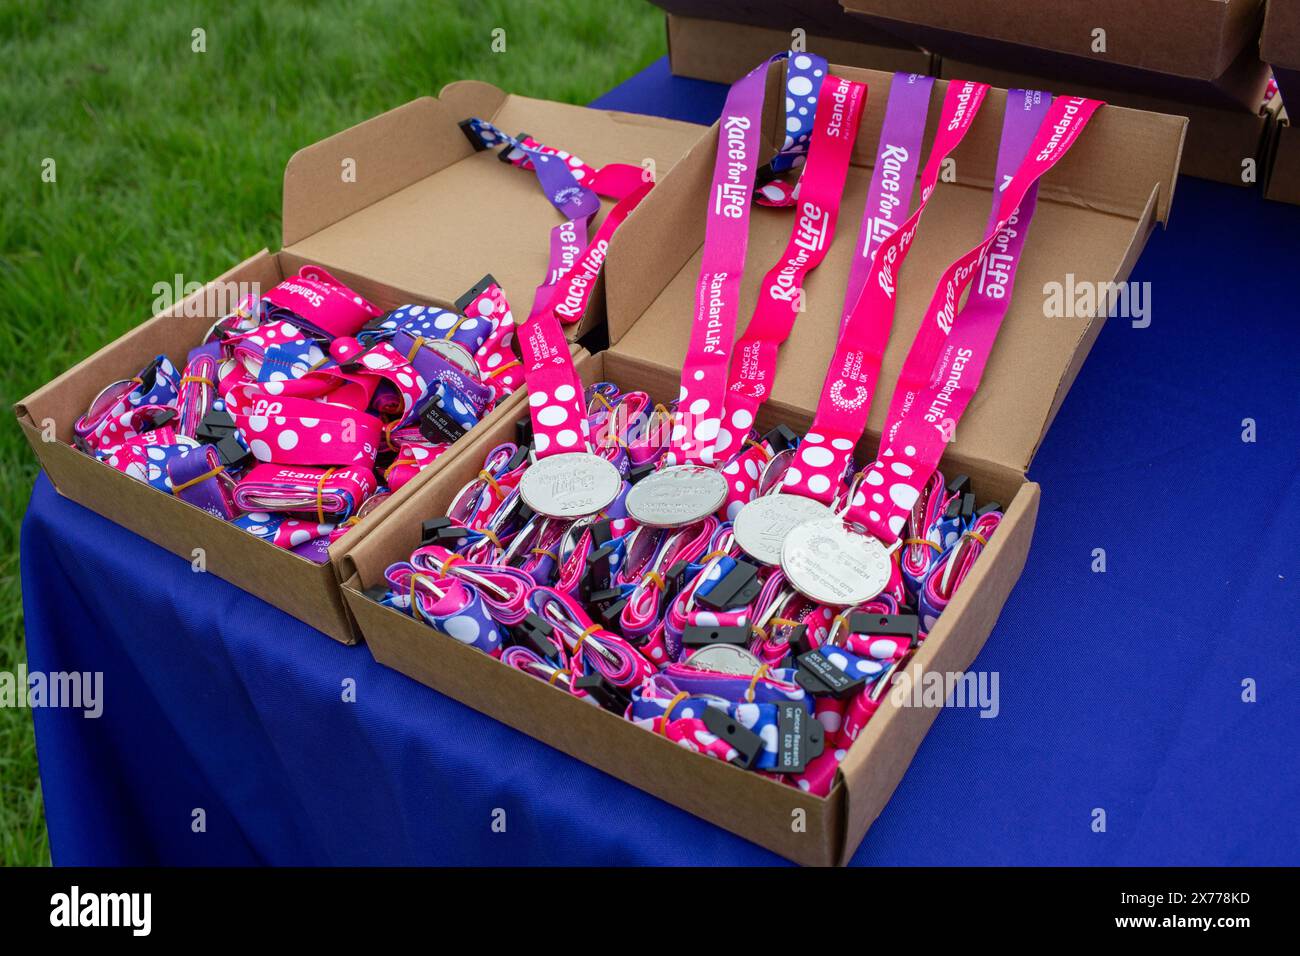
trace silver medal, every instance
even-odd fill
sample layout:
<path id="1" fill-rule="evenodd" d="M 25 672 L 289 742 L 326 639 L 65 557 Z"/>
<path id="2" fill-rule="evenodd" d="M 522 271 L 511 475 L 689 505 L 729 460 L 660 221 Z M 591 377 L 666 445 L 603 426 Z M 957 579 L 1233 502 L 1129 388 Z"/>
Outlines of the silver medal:
<path id="1" fill-rule="evenodd" d="M 790 531 L 783 544 L 780 563 L 788 582 L 809 599 L 832 606 L 848 607 L 873 599 L 888 585 L 891 568 L 890 552 L 880 540 L 853 530 L 839 516 L 801 524 Z"/>
<path id="2" fill-rule="evenodd" d="M 744 648 L 735 645 L 723 644 L 716 644 L 701 648 L 689 656 L 683 664 L 693 668 L 740 676 L 750 677 L 758 673 L 762 667 L 762 662 L 754 655 Z"/>
<path id="3" fill-rule="evenodd" d="M 727 493 L 726 478 L 713 468 L 697 465 L 680 465 L 664 468 L 647 476 L 632 487 L 626 499 L 628 514 L 640 524 L 656 528 L 678 528 L 694 523 L 715 512 L 725 501 Z"/>
<path id="4" fill-rule="evenodd" d="M 833 516 L 831 509 L 818 501 L 798 495 L 778 493 L 755 498 L 744 505 L 734 519 L 733 530 L 735 543 L 751 557 L 767 565 L 780 564 L 783 541 L 792 529 L 804 523 Z"/>
<path id="5" fill-rule="evenodd" d="M 525 470 L 519 485 L 520 496 L 533 511 L 548 517 L 573 518 L 597 513 L 613 502 L 621 489 L 622 479 L 617 467 L 605 459 L 588 452 L 559 453 L 538 459 Z"/>
<path id="6" fill-rule="evenodd" d="M 440 340 L 425 340 L 424 345 L 466 373 L 475 381 L 479 381 L 482 373 L 470 352 L 463 346 L 452 340 L 438 339 Z"/>

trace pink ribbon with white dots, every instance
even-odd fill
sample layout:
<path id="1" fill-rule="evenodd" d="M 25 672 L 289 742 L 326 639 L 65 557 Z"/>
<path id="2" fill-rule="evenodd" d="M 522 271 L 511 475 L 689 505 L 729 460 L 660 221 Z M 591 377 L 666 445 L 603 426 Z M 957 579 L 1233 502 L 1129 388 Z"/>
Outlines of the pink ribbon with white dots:
<path id="1" fill-rule="evenodd" d="M 944 159 L 960 144 L 983 103 L 988 87 L 983 84 L 955 81 L 948 86 L 934 144 L 923 171 L 921 202 L 902 227 L 880 243 L 861 293 L 843 323 L 811 428 L 804 438 L 794 463 L 786 470 L 783 490 L 828 503 L 835 497 L 857 441 L 865 428 L 895 310 L 898 273 L 912 245 L 920 219 L 936 187 Z"/>
<path id="2" fill-rule="evenodd" d="M 741 448 L 760 406 L 770 395 L 780 345 L 788 338 L 802 306 L 805 277 L 821 264 L 833 241 L 839 207 L 867 94 L 867 85 L 830 75 L 821 86 L 807 161 L 799 182 L 799 195 L 792 232 L 781 258 L 764 277 L 751 321 L 735 346 L 724 404 L 723 421 L 713 451 L 716 461 L 726 461 Z"/>
<path id="3" fill-rule="evenodd" d="M 1007 229 L 1012 227 L 1031 187 L 1068 152 L 1102 102 L 1078 97 L 1061 97 L 1053 101 L 1026 156 L 1008 186 L 1003 190 L 997 213 L 982 242 L 952 263 L 942 276 L 903 365 L 886 420 L 887 425 L 877 460 L 866 470 L 848 512 L 849 519 L 864 524 L 869 533 L 890 545 L 896 540 L 919 493 L 939 463 L 954 428 L 976 390 L 1010 300 L 1001 297 L 989 308 L 979 308 L 974 296 L 966 309 L 958 313 L 958 305 L 978 274 L 990 251 Z M 1023 244 L 1023 228 L 1016 238 Z"/>

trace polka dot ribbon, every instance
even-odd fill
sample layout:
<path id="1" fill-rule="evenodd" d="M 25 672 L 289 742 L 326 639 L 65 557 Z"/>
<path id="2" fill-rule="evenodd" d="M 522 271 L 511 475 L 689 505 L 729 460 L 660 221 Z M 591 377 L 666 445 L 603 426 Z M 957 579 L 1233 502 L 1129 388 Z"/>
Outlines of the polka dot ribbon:
<path id="1" fill-rule="evenodd" d="M 921 616 L 921 626 L 927 631 L 933 628 L 942 612 L 985 548 L 1003 518 L 1002 512 L 993 511 L 977 517 L 935 563 L 919 589 L 917 598 Z"/>
<path id="2" fill-rule="evenodd" d="M 848 518 L 863 523 L 869 532 L 888 544 L 896 541 L 922 488 L 934 472 L 957 423 L 974 394 L 1009 304 L 1014 267 L 1023 249 L 1027 224 L 1035 206 L 1031 188 L 1068 152 L 1102 102 L 1076 97 L 1060 97 L 1051 102 L 1040 122 L 1033 95 L 1014 90 L 1008 96 L 1006 130 L 1017 130 L 1028 117 L 1038 130 L 1013 176 L 1000 173 L 998 182 L 1008 183 L 997 200 L 997 211 L 982 242 L 950 265 L 941 279 L 904 362 L 886 418 L 887 425 L 877 460 L 864 472 L 849 507 Z M 1003 132 L 1004 152 L 1019 155 L 1017 135 Z M 981 283 L 959 315 L 956 308 L 977 278 Z"/>
<path id="3" fill-rule="evenodd" d="M 983 103 L 988 87 L 982 84 L 954 81 L 948 87 L 933 146 L 922 174 L 921 203 L 903 226 L 881 244 L 861 293 L 845 320 L 830 363 L 812 427 L 801 443 L 795 461 L 785 472 L 784 491 L 828 503 L 835 497 L 857 440 L 864 431 L 894 313 L 897 272 L 911 247 L 917 225 L 935 189 L 944 159 L 960 144 Z"/>
<path id="4" fill-rule="evenodd" d="M 754 311 L 746 330 L 736 344 L 725 396 L 723 418 L 713 452 L 717 461 L 726 461 L 739 451 L 762 403 L 769 397 L 779 348 L 789 335 L 803 307 L 803 284 L 806 278 L 822 262 L 833 241 L 840 203 L 867 93 L 866 85 L 830 75 L 822 86 L 816 109 L 816 125 L 800 182 L 800 196 L 791 235 L 780 259 L 763 278 Z"/>

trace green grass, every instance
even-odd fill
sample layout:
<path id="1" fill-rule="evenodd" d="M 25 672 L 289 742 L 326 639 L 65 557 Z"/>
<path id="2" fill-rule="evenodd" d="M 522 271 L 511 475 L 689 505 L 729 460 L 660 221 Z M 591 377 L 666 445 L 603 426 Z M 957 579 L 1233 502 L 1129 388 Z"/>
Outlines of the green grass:
<path id="1" fill-rule="evenodd" d="M 289 3 L 243 0 L 212 3 L 0 0 L 0 157 L 5 199 L 0 211 L 0 355 L 0 399 L 9 405 L 149 316 L 153 284 L 183 273 L 186 281 L 206 281 L 262 247 L 278 248 L 282 171 L 294 150 L 459 78 L 477 78 L 528 95 L 584 103 L 664 53 L 663 15 L 642 0 L 337 0 Z M 49 861 L 29 711 L 0 708 L 0 865 L 43 864 Z M 13 670 L 24 656 L 17 550 L 20 522 L 38 469 L 11 415 L 0 426 L 0 670 Z M 192 51 L 192 30 L 206 30 L 206 53 Z M 42 161 L 53 158 L 58 181 L 42 182 Z M 506 52 L 490 50 L 495 28 L 505 29 Z"/>

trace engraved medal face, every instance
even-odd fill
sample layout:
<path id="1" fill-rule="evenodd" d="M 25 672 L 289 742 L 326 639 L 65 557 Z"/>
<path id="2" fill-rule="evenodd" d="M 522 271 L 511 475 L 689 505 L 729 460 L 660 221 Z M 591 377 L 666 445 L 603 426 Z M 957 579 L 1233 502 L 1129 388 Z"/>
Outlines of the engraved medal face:
<path id="1" fill-rule="evenodd" d="M 556 518 L 574 518 L 599 512 L 613 502 L 620 491 L 622 479 L 617 468 L 607 460 L 587 452 L 572 452 L 552 455 L 539 459 L 525 470 L 519 485 L 519 492 L 525 503 L 538 514 Z"/>
<path id="2" fill-rule="evenodd" d="M 684 663 L 693 668 L 740 676 L 750 677 L 758 673 L 763 663 L 754 655 L 744 648 L 736 645 L 716 644 L 699 649 L 689 656 Z"/>
<path id="3" fill-rule="evenodd" d="M 789 583 L 808 598 L 830 606 L 848 607 L 873 599 L 889 584 L 891 555 L 883 543 L 873 537 L 852 530 L 838 516 L 799 525 L 790 531 L 783 544 L 780 563 Z"/>
<path id="4" fill-rule="evenodd" d="M 811 521 L 833 517 L 834 513 L 829 507 L 815 500 L 798 495 L 777 493 L 758 497 L 745 504 L 736 516 L 733 526 L 734 541 L 745 553 L 766 565 L 780 564 L 783 544 L 788 533 L 798 525 Z"/>
<path id="5" fill-rule="evenodd" d="M 681 465 L 664 468 L 643 478 L 629 492 L 626 501 L 629 515 L 640 524 L 656 528 L 676 528 L 688 525 L 707 517 L 721 507 L 726 498 L 727 488 L 726 478 L 714 469 L 698 465 Z"/>
<path id="6" fill-rule="evenodd" d="M 481 373 L 472 355 L 463 346 L 456 342 L 448 340 L 426 340 L 424 345 L 463 371 L 475 381 L 480 381 Z"/>

